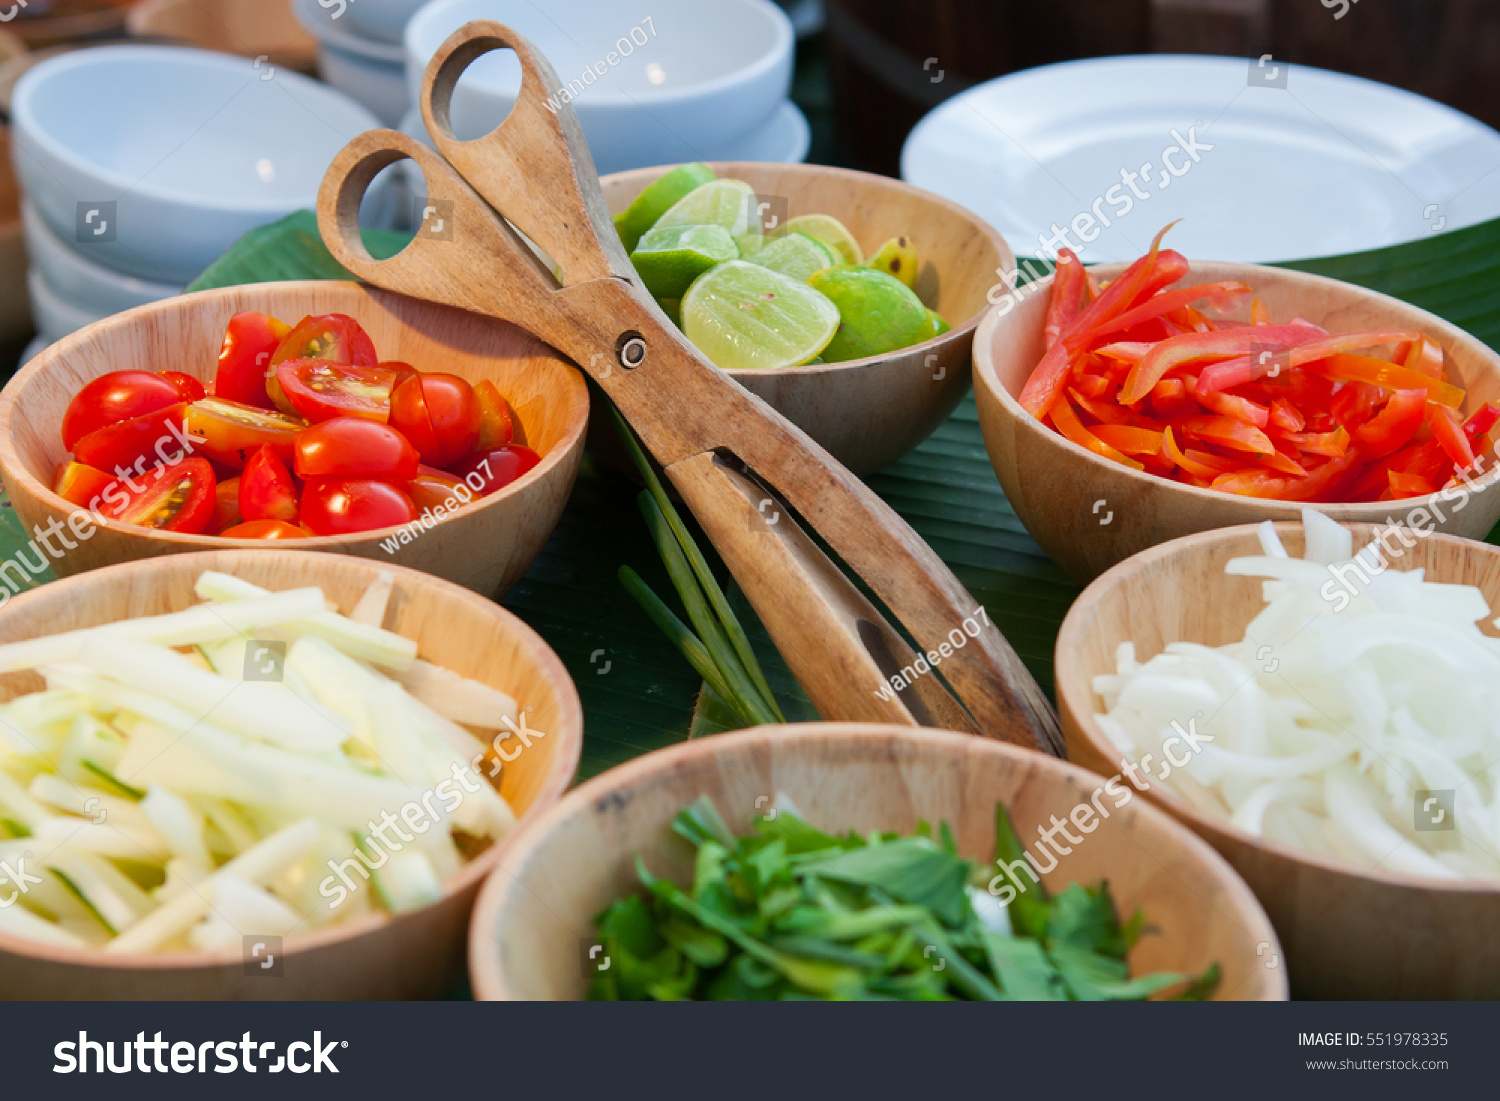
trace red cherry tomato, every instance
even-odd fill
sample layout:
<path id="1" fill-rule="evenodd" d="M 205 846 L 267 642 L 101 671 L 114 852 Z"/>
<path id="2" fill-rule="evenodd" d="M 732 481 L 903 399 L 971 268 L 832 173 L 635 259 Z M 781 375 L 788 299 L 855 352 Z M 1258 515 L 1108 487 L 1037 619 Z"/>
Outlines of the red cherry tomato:
<path id="1" fill-rule="evenodd" d="M 388 420 L 392 390 L 406 376 L 388 365 L 368 366 L 345 365 L 317 359 L 293 359 L 282 362 L 276 369 L 277 381 L 290 407 L 313 423 L 339 416 L 351 416 L 382 423 Z"/>
<path id="2" fill-rule="evenodd" d="M 84 436 L 109 426 L 154 412 L 184 400 L 171 380 L 149 372 L 129 370 L 111 372 L 94 379 L 82 387 L 70 402 L 63 417 L 61 431 L 63 446 L 71 452 Z"/>
<path id="3" fill-rule="evenodd" d="M 78 440 L 72 450 L 77 461 L 107 472 L 135 469 L 138 474 L 152 466 L 181 458 L 189 446 L 184 440 L 184 419 L 189 406 L 180 401 L 165 407 L 91 432 Z"/>
<path id="4" fill-rule="evenodd" d="M 295 521 L 298 514 L 298 493 L 290 472 L 270 446 L 262 446 L 247 462 L 241 477 L 238 497 L 240 514 L 244 521 L 266 520 Z"/>
<path id="5" fill-rule="evenodd" d="M 98 508 L 98 503 L 106 488 L 116 480 L 115 476 L 106 472 L 76 461 L 66 460 L 58 465 L 54 476 L 53 491 L 68 502 L 83 508 Z"/>
<path id="6" fill-rule="evenodd" d="M 322 359 L 345 365 L 374 366 L 379 362 L 372 340 L 352 317 L 341 314 L 305 316 L 285 337 L 270 357 L 269 367 L 274 369 L 287 360 L 298 359 Z M 282 391 L 276 373 L 272 370 L 266 380 L 267 393 L 276 406 L 288 414 L 295 411 Z"/>
<path id="7" fill-rule="evenodd" d="M 417 476 L 407 485 L 407 491 L 419 512 L 440 509 L 453 510 L 476 498 L 478 494 L 460 479 L 430 466 L 423 465 L 418 468 Z"/>
<path id="8" fill-rule="evenodd" d="M 221 534 L 227 529 L 242 523 L 239 504 L 239 492 L 241 481 L 237 475 L 223 480 L 218 481 L 216 488 L 216 503 L 214 512 L 206 529 L 209 534 Z"/>
<path id="9" fill-rule="evenodd" d="M 271 540 L 302 539 L 309 538 L 310 532 L 294 524 L 276 520 L 256 520 L 241 523 L 219 533 L 222 538 Z"/>
<path id="10" fill-rule="evenodd" d="M 343 417 L 321 422 L 298 433 L 295 443 L 294 469 L 298 477 L 308 482 L 336 478 L 373 478 L 405 483 L 415 477 L 419 463 L 417 452 L 401 433 L 387 425 L 354 418 Z"/>
<path id="11" fill-rule="evenodd" d="M 216 489 L 212 469 L 205 459 L 192 457 L 172 465 L 160 465 L 149 471 L 141 481 L 139 492 L 131 491 L 128 502 L 121 508 L 116 518 L 123 522 L 154 529 L 196 534 L 204 532 L 215 511 Z"/>
<path id="12" fill-rule="evenodd" d="M 416 520 L 418 513 L 411 498 L 403 489 L 387 482 L 363 479 L 331 480 L 307 484 L 302 501 L 301 523 L 306 529 L 319 536 L 347 534 L 406 524 Z"/>
<path id="13" fill-rule="evenodd" d="M 177 390 L 181 400 L 189 402 L 198 400 L 207 395 L 203 383 L 193 376 L 185 373 L 173 371 L 161 371 L 158 376 L 170 381 Z"/>
<path id="14" fill-rule="evenodd" d="M 272 408 L 272 402 L 267 393 L 266 378 L 272 356 L 291 330 L 286 324 L 271 316 L 255 312 L 242 312 L 233 316 L 227 326 L 212 387 L 215 396 L 231 401 L 263 408 Z"/>
<path id="15" fill-rule="evenodd" d="M 241 470 L 249 458 L 263 445 L 270 445 L 285 464 L 292 462 L 295 435 L 307 426 L 305 422 L 278 412 L 222 399 L 216 396 L 200 400 L 187 407 L 186 428 L 195 449 L 211 459 L 233 470 Z"/>
<path id="16" fill-rule="evenodd" d="M 484 379 L 473 387 L 481 412 L 481 424 L 475 450 L 489 451 L 510 443 L 514 439 L 513 418 L 508 404 L 492 381 Z"/>
<path id="17" fill-rule="evenodd" d="M 486 496 L 514 482 L 540 463 L 542 457 L 526 446 L 512 444 L 487 452 L 476 452 L 450 469 L 454 475 L 465 480 L 471 489 L 475 489 L 478 496 Z"/>
<path id="18" fill-rule="evenodd" d="M 450 374 L 426 373 L 406 380 L 397 387 L 392 396 L 390 422 L 408 438 L 428 465 L 445 468 L 473 452 L 480 432 L 481 410 L 473 389 L 465 380 Z"/>

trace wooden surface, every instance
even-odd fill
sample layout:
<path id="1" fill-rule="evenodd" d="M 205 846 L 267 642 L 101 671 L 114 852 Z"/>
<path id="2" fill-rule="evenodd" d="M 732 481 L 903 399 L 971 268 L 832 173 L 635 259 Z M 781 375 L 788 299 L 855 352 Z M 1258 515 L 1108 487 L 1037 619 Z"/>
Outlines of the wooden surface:
<path id="1" fill-rule="evenodd" d="M 26 284 L 27 261 L 20 215 L 20 190 L 13 171 L 10 150 L 10 130 L 8 126 L 0 126 L 0 343 L 18 340 L 31 330 L 32 322 Z"/>
<path id="2" fill-rule="evenodd" d="M 325 242 L 341 264 L 372 283 L 515 322 L 581 364 L 608 394 L 674 483 L 690 474 L 674 465 L 711 452 L 744 464 L 768 483 L 870 587 L 923 648 L 932 653 L 973 612 L 974 602 L 947 567 L 898 515 L 801 431 L 710 364 L 669 321 L 638 282 L 613 226 L 571 107 L 548 109 L 545 97 L 561 95 L 557 76 L 527 42 L 498 23 L 477 21 L 460 28 L 440 47 L 425 73 L 422 111 L 442 156 L 393 131 L 375 131 L 356 138 L 333 159 L 319 196 L 319 223 Z M 1005 640 L 991 627 L 943 662 L 942 673 L 984 734 L 1056 752 L 1060 744 L 1050 704 Z M 358 205 L 375 173 L 406 156 L 416 161 L 426 177 L 430 201 L 452 203 L 452 239 L 418 238 L 397 256 L 378 263 L 366 251 L 358 231 Z M 525 73 L 516 107 L 495 132 L 474 141 L 457 142 L 446 122 L 448 98 L 464 67 L 486 51 L 513 45 Z M 826 634 L 811 648 L 785 633 L 772 636 L 810 698 L 833 698 L 846 687 L 832 682 L 865 660 L 866 643 L 853 628 Z M 739 571 L 735 576 L 758 613 L 769 622 L 775 605 L 798 607 L 823 595 L 805 583 L 814 564 L 794 574 Z M 749 524 L 720 526 L 715 544 L 730 565 L 757 557 L 757 540 L 779 537 Z M 916 723 L 899 696 L 881 706 L 889 719 Z M 630 341 L 642 342 L 645 357 L 629 368 L 617 354 Z M 522 240 L 520 230 L 560 265 L 559 280 Z M 725 484 L 711 493 L 739 493 Z M 874 696 L 881 684 L 859 686 Z"/>
<path id="3" fill-rule="evenodd" d="M 83 39 L 107 37 L 120 31 L 124 26 L 131 0 L 52 0 L 44 5 L 38 4 L 29 11 L 21 10 L 7 28 L 33 50 Z"/>
<path id="4" fill-rule="evenodd" d="M 692 847 L 668 831 L 673 815 L 702 794 L 711 797 L 733 832 L 745 833 L 774 797 L 785 795 L 812 824 L 831 831 L 912 830 L 919 820 L 951 824 L 960 853 L 983 864 L 993 857 L 995 802 L 1004 800 L 1023 840 L 1055 814 L 1063 818 L 1094 795 L 1099 780 L 1077 767 L 1034 753 L 949 732 L 857 724 L 816 724 L 758 729 L 697 740 L 639 758 L 589 782 L 510 837 L 476 907 L 470 935 L 470 977 L 477 999 L 576 1000 L 588 989 L 584 965 L 597 914 L 616 898 L 642 891 L 632 864 L 637 852 L 651 871 L 687 885 L 692 875 Z M 1265 966 L 1267 954 L 1280 952 L 1271 926 L 1244 885 L 1208 847 L 1143 800 L 1125 803 L 1043 878 L 1050 890 L 1107 879 L 1121 914 L 1144 908 L 1149 928 L 1129 957 L 1133 974 L 1162 970 L 1199 971 L 1217 959 L 1225 974 L 1216 996 L 1222 999 L 1277 999 L 1286 997 L 1285 972 Z"/>
<path id="5" fill-rule="evenodd" d="M 530 711 L 527 726 L 547 733 L 502 769 L 494 782 L 524 822 L 557 801 L 572 781 L 582 748 L 582 712 L 576 691 L 557 655 L 518 618 L 486 599 L 416 571 L 300 551 L 267 548 L 204 553 L 129 563 L 47 585 L 0 606 L 0 643 L 132 617 L 178 611 L 198 602 L 191 587 L 202 570 L 221 570 L 275 591 L 317 584 L 346 613 L 384 567 L 396 576 L 385 627 L 418 641 L 420 656 L 508 692 Z M 241 950 L 126 957 L 40 946 L 0 934 L 0 999 L 381 999 L 441 997 L 461 975 L 468 915 L 482 879 L 495 865 L 502 850 L 496 844 L 446 884 L 445 898 L 432 906 L 394 918 L 370 913 L 345 925 L 286 940 L 282 980 L 245 976 Z M 0 677 L 0 699 L 42 688 L 41 677 L 28 672 Z"/>
<path id="6" fill-rule="evenodd" d="M 1264 906 L 1280 935 L 1293 992 L 1300 997 L 1347 999 L 1500 998 L 1500 944 L 1492 934 L 1500 915 L 1500 883 L 1434 881 L 1383 872 L 1365 872 L 1256 837 L 1197 811 L 1170 791 L 1153 786 L 1147 795 L 1212 844 L 1244 878 Z M 1264 607 L 1260 578 L 1224 576 L 1224 566 L 1233 556 L 1261 554 L 1253 528 L 1243 527 L 1195 535 L 1158 547 L 1111 570 L 1087 588 L 1070 610 L 1057 641 L 1055 679 L 1070 760 L 1109 777 L 1121 772 L 1119 755 L 1092 717 L 1100 702 L 1091 690 L 1093 675 L 1116 672 L 1115 651 L 1120 641 L 1135 640 L 1138 660 L 1147 661 L 1173 640 L 1219 645 L 1243 639 L 1245 625 Z M 1479 586 L 1494 607 L 1500 606 L 1500 550 L 1480 543 L 1432 534 L 1407 550 L 1395 569 L 1425 568 L 1428 581 Z M 1301 524 L 1278 524 L 1280 535 L 1292 557 L 1302 553 Z M 1368 542 L 1376 528 L 1354 524 L 1356 548 Z"/>
<path id="7" fill-rule="evenodd" d="M 1024 412 L 1015 398 L 1043 353 L 1042 325 L 1051 289 L 1046 283 L 1004 316 L 999 308 L 984 320 L 975 335 L 973 383 L 987 449 L 1008 500 L 1041 548 L 1074 578 L 1085 582 L 1134 553 L 1186 534 L 1269 519 L 1290 520 L 1300 517 L 1301 503 L 1248 498 L 1171 482 L 1095 456 Z M 1434 315 L 1376 292 L 1322 277 L 1258 265 L 1195 262 L 1181 285 L 1239 278 L 1252 284 L 1278 322 L 1301 316 L 1335 333 L 1377 328 L 1410 328 L 1422 331 L 1443 346 L 1449 379 L 1468 390 L 1466 411 L 1500 397 L 1500 357 L 1480 341 Z M 1439 530 L 1482 540 L 1500 518 L 1500 469 L 1491 467 L 1461 513 L 1445 508 Z M 1341 522 L 1376 522 L 1406 515 L 1428 498 L 1407 501 L 1317 505 Z M 1116 263 L 1090 269 L 1107 279 L 1125 266 Z"/>
<path id="8" fill-rule="evenodd" d="M 294 17 L 290 0 L 142 0 L 129 13 L 126 26 L 133 36 L 155 36 L 202 48 L 241 55 L 254 59 L 264 56 L 269 64 L 312 74 L 316 70 L 317 42 Z"/>
<path id="9" fill-rule="evenodd" d="M 453 373 L 472 381 L 491 378 L 514 409 L 521 428 L 517 439 L 541 453 L 543 463 L 512 485 L 463 507 L 389 554 L 380 544 L 400 529 L 306 539 L 292 545 L 408 565 L 495 597 L 503 593 L 523 575 L 550 534 L 568 497 L 582 452 L 588 405 L 586 385 L 577 371 L 523 331 L 505 323 L 347 282 L 310 281 L 251 285 L 180 296 L 111 317 L 56 343 L 20 370 L 0 394 L 0 472 L 17 514 L 27 528 L 65 520 L 74 507 L 49 492 L 54 468 L 65 456 L 58 430 L 68 401 L 86 381 L 110 371 L 177 369 L 210 380 L 226 323 L 241 310 L 266 311 L 292 324 L 305 315 L 338 312 L 354 316 L 369 333 L 382 358 L 409 362 L 421 369 Z M 161 532 L 106 520 L 91 538 L 52 563 L 59 576 L 150 555 L 265 543 Z"/>
<path id="10" fill-rule="evenodd" d="M 997 270 L 1012 270 L 1015 258 L 1001 235 L 984 221 L 950 201 L 897 180 L 817 165 L 720 162 L 711 165 L 720 177 L 745 180 L 764 201 L 785 200 L 785 219 L 812 213 L 833 214 L 849 228 L 868 258 L 889 238 L 908 235 L 919 254 L 918 296 L 954 327 L 942 336 L 887 355 L 831 364 L 726 373 L 798 426 L 855 474 L 864 477 L 901 457 L 948 417 L 969 388 L 972 334 L 988 304 L 986 294 L 998 282 Z M 604 196 L 612 213 L 621 213 L 644 188 L 667 169 L 650 167 L 601 178 Z"/>

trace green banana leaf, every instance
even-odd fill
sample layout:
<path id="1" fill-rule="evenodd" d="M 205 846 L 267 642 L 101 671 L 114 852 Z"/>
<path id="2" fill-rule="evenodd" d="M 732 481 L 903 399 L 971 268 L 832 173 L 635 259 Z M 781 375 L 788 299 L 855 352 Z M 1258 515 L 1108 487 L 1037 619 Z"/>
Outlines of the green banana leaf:
<path id="1" fill-rule="evenodd" d="M 721 701 L 700 697 L 700 681 L 615 579 L 619 564 L 630 564 L 673 605 L 676 599 L 634 504 L 636 488 L 586 461 L 560 524 L 532 569 L 502 602 L 549 641 L 576 680 L 587 717 L 583 777 L 653 749 L 734 724 Z M 1052 689 L 1052 651 L 1060 622 L 1080 588 L 1044 556 L 1012 512 L 989 466 L 971 396 L 925 443 L 869 480 L 870 487 L 891 504 L 942 557 L 990 615 L 1043 686 Z M 1433 311 L 1500 349 L 1500 220 L 1376 251 L 1302 261 L 1285 265 L 1372 287 Z M 347 275 L 321 244 L 310 212 L 303 212 L 249 234 L 197 281 L 191 289 L 298 278 L 341 278 Z M 790 722 L 817 717 L 740 595 L 731 595 Z M 0 510 L 0 555 L 13 555 L 25 538 L 9 507 Z M 372 255 L 390 256 L 405 243 L 400 234 L 367 234 Z"/>

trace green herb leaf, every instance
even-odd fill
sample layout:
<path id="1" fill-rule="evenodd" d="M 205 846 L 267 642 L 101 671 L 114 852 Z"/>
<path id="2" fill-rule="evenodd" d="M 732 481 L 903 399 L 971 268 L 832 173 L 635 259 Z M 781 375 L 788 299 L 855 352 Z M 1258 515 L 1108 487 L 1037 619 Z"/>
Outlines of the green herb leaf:
<path id="1" fill-rule="evenodd" d="M 997 801 L 995 820 L 995 865 L 1004 883 L 1014 895 L 1007 903 L 1012 929 L 1019 934 L 1039 940 L 1045 938 L 1048 918 L 1047 891 L 1027 857 L 1003 804 Z"/>
<path id="2" fill-rule="evenodd" d="M 962 924 L 969 909 L 965 887 L 971 864 L 943 850 L 927 839 L 910 837 L 874 846 L 851 850 L 803 864 L 802 870 L 827 878 L 874 887 L 897 900 L 927 907 L 946 925 L 955 926 Z"/>

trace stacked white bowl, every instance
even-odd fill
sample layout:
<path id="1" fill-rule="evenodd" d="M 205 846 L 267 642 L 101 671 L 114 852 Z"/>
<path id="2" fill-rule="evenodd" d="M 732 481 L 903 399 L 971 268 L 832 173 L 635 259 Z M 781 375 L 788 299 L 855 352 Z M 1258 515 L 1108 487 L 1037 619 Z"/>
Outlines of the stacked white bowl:
<path id="1" fill-rule="evenodd" d="M 610 0 L 431 0 L 406 23 L 404 38 L 409 107 L 416 105 L 427 63 L 453 31 L 471 20 L 497 20 L 529 39 L 550 62 L 564 89 L 562 96 L 575 109 L 599 174 L 688 161 L 730 160 L 800 162 L 806 157 L 810 136 L 806 119 L 788 98 L 794 56 L 794 29 L 782 8 L 768 0 L 657 0 L 646 9 L 632 9 Z M 512 52 L 498 51 L 474 61 L 455 87 L 450 116 L 456 136 L 470 140 L 490 131 L 507 116 L 520 86 L 520 68 Z M 418 138 L 426 135 L 419 113 L 410 111 L 401 127 Z M 368 0 L 352 0 L 349 16 Z"/>
<path id="2" fill-rule="evenodd" d="M 40 337 L 51 342 L 104 316 L 176 294 L 248 230 L 314 205 L 326 166 L 349 139 L 379 124 L 369 112 L 345 96 L 309 78 L 229 55 L 176 47 L 121 45 L 66 54 L 39 64 L 19 81 L 12 101 L 13 159 L 25 197 L 23 223 L 30 263 L 29 288 Z M 382 202 L 380 189 L 367 202 Z"/>
<path id="3" fill-rule="evenodd" d="M 293 12 L 300 23 L 318 40 L 318 71 L 322 79 L 368 108 L 385 126 L 396 127 L 408 108 L 405 55 L 401 44 L 404 27 L 426 0 L 293 0 Z"/>

